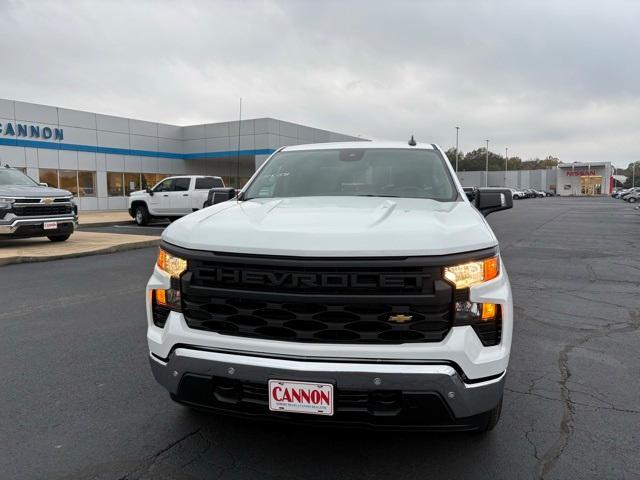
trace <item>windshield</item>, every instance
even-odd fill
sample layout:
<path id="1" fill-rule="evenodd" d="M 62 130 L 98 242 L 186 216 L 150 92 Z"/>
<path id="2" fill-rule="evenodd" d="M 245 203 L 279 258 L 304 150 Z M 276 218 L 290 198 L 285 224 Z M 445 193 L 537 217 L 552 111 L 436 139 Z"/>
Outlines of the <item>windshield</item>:
<path id="1" fill-rule="evenodd" d="M 259 198 L 321 196 L 370 196 L 416 198 L 432 199 L 440 201 L 454 201 L 457 197 L 457 192 L 441 155 L 436 150 L 408 149 L 361 149 L 310 150 L 283 152 L 274 155 L 251 183 L 244 195 L 244 199 Z"/>
<path id="2" fill-rule="evenodd" d="M 38 184 L 29 177 L 21 172 L 20 171 L 6 168 L 2 168 L 0 171 L 0 185 L 25 186 L 35 186 Z"/>

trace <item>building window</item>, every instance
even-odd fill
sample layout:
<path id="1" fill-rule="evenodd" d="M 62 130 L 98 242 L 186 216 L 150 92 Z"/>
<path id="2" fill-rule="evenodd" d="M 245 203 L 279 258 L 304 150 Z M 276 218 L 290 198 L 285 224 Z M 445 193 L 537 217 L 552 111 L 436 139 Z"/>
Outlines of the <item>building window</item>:
<path id="1" fill-rule="evenodd" d="M 107 172 L 107 190 L 108 196 L 124 196 L 124 188 L 123 173 Z"/>
<path id="2" fill-rule="evenodd" d="M 59 170 L 59 188 L 70 191 L 76 197 L 78 193 L 77 178 L 77 171 L 73 170 Z"/>
<path id="3" fill-rule="evenodd" d="M 152 188 L 156 183 L 156 174 L 152 173 L 143 173 L 141 174 L 142 180 L 142 187 L 143 189 Z"/>
<path id="4" fill-rule="evenodd" d="M 124 173 L 125 193 L 128 197 L 133 191 L 141 190 L 140 184 L 141 186 L 141 178 L 140 180 L 141 175 L 137 173 Z"/>
<path id="5" fill-rule="evenodd" d="M 79 189 L 78 189 L 80 197 L 96 197 L 96 172 L 86 171 L 78 171 L 78 183 Z"/>
<path id="6" fill-rule="evenodd" d="M 58 174 L 57 170 L 53 169 L 39 169 L 39 181 L 46 183 L 51 187 L 57 188 L 59 187 L 58 178 Z"/>

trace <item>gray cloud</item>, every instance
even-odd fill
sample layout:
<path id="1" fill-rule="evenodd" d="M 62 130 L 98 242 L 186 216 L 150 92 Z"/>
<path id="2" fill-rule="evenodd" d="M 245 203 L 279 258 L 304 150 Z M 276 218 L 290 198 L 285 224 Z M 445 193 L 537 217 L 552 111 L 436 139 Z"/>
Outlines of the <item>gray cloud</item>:
<path id="1" fill-rule="evenodd" d="M 455 125 L 462 125 L 461 148 L 466 151 L 481 146 L 489 137 L 491 149 L 502 153 L 507 145 L 511 153 L 525 158 L 553 154 L 565 161 L 610 160 L 620 166 L 637 159 L 636 146 L 640 124 L 640 63 L 636 60 L 640 34 L 635 24 L 640 15 L 638 2 L 537 1 L 533 2 L 444 1 L 384 2 L 248 2 L 67 1 L 63 2 L 0 2 L 1 62 L 0 88 L 2 97 L 180 124 L 235 119 L 239 95 L 243 97 L 247 117 L 270 116 L 372 138 L 405 140 L 412 132 L 421 140 L 439 143 L 446 148 L 455 144 Z"/>

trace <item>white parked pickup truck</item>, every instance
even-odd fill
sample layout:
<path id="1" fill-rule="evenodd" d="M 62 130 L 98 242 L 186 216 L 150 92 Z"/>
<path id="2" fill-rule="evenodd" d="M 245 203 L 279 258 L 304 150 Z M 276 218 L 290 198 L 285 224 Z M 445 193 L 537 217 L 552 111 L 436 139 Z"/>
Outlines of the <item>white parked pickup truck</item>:
<path id="1" fill-rule="evenodd" d="M 153 218 L 167 218 L 171 219 L 178 218 L 203 208 L 211 188 L 224 187 L 224 182 L 220 177 L 212 176 L 177 176 L 165 178 L 153 187 L 144 190 L 132 192 L 129 198 L 128 212 L 135 220 L 138 225 L 145 225 Z"/>
<path id="2" fill-rule="evenodd" d="M 174 400 L 189 407 L 228 414 L 294 422 L 330 422 L 395 429 L 401 427 L 489 431 L 499 419 L 512 336 L 513 312 L 511 290 L 496 238 L 484 216 L 513 206 L 510 190 L 477 190 L 471 204 L 443 152 L 438 146 L 413 142 L 408 143 L 364 142 L 288 146 L 277 151 L 259 169 L 235 200 L 215 195 L 212 206 L 174 222 L 163 233 L 158 259 L 147 287 L 147 335 L 152 372 Z"/>

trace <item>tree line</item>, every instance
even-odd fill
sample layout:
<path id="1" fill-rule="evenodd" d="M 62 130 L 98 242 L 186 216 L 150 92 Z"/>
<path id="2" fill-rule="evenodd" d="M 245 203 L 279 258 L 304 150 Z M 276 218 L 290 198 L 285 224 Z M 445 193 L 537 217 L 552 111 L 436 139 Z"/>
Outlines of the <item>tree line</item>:
<path id="1" fill-rule="evenodd" d="M 553 156 L 549 156 L 543 159 L 537 158 L 527 160 L 523 160 L 519 157 L 515 156 L 509 156 L 507 167 L 508 170 L 528 170 L 549 169 L 558 165 L 559 159 Z M 484 171 L 486 166 L 486 155 L 487 149 L 483 147 L 466 153 L 459 151 L 458 158 L 458 171 Z M 505 157 L 489 150 L 488 155 L 488 169 L 491 171 L 504 171 L 505 167 Z M 445 152 L 451 164 L 455 169 L 456 157 L 456 148 L 451 148 Z"/>
<path id="2" fill-rule="evenodd" d="M 627 177 L 626 181 L 623 183 L 616 180 L 614 185 L 617 187 L 631 188 L 633 185 L 633 176 L 634 178 L 633 169 L 634 162 L 630 162 L 626 168 L 615 168 L 615 175 L 623 175 Z M 640 163 L 636 162 L 635 169 L 635 186 L 640 186 Z"/>

